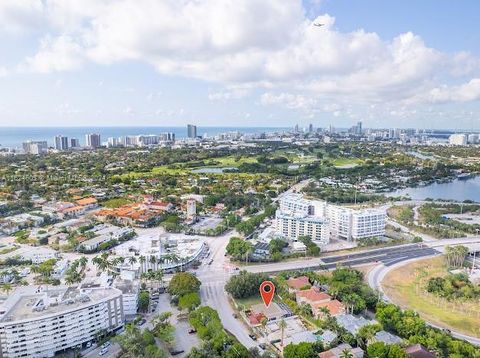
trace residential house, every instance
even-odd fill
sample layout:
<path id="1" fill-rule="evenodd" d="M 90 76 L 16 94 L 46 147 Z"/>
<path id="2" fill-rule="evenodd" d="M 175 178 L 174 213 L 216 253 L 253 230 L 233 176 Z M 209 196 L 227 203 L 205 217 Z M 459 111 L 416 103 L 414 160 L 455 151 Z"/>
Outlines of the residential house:
<path id="1" fill-rule="evenodd" d="M 86 198 L 80 199 L 76 201 L 76 204 L 83 207 L 87 210 L 93 209 L 97 207 L 98 207 L 98 202 L 96 198 L 92 197 L 88 197 Z"/>
<path id="2" fill-rule="evenodd" d="M 356 358 L 363 358 L 364 354 L 363 350 L 360 348 L 352 348 L 352 346 L 346 343 L 345 343 L 336 347 L 324 352 L 319 353 L 319 358 L 337 358 L 344 357 L 344 352 L 346 351 L 350 352 L 353 357 Z"/>
<path id="3" fill-rule="evenodd" d="M 355 336 L 361 328 L 367 325 L 377 323 L 376 321 L 372 320 L 368 320 L 361 316 L 356 316 L 349 314 L 343 314 L 345 315 L 340 315 L 336 317 L 337 322 L 340 326 L 344 328 L 350 333 Z"/>
<path id="4" fill-rule="evenodd" d="M 246 312 L 250 325 L 257 326 L 261 324 L 263 320 L 271 321 L 276 320 L 289 316 L 291 313 L 283 308 L 273 301 L 267 308 L 263 303 L 254 305 L 250 309 L 250 310 Z"/>
<path id="5" fill-rule="evenodd" d="M 420 344 L 413 344 L 415 345 L 408 346 L 405 350 L 405 351 L 409 357 L 414 358 L 436 358 L 437 356 L 429 351 L 428 350 L 427 348 Z"/>
<path id="6" fill-rule="evenodd" d="M 289 278 L 286 282 L 287 286 L 289 287 L 289 291 L 290 293 L 294 293 L 302 289 L 303 288 L 310 288 L 311 286 L 309 279 L 307 276 L 299 276 L 301 277 L 293 278 Z"/>

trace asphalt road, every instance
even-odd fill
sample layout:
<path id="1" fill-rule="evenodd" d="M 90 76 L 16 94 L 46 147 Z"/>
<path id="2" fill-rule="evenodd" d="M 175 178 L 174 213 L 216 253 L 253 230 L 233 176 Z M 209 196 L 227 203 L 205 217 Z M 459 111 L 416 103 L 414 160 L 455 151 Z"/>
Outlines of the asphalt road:
<path id="1" fill-rule="evenodd" d="M 388 266 L 383 265 L 379 265 L 370 271 L 367 277 L 369 286 L 379 291 L 383 294 L 383 300 L 387 302 L 392 302 L 382 289 L 381 283 L 385 277 L 387 273 L 394 269 L 413 261 L 417 260 L 420 257 L 412 257 L 412 258 L 400 261 L 395 263 Z M 451 330 L 451 334 L 453 337 L 467 341 L 480 347 L 480 339 L 475 337 L 469 336 L 456 331 Z M 427 321 L 426 322 L 427 324 L 435 328 L 441 329 L 445 328 Z"/>
<path id="2" fill-rule="evenodd" d="M 234 267 L 229 262 L 228 258 L 225 257 L 225 250 L 230 237 L 236 235 L 231 232 L 220 237 L 207 239 L 210 249 L 210 256 L 205 260 L 206 262 L 195 272 L 202 283 L 200 290 L 202 305 L 207 305 L 215 309 L 218 313 L 224 327 L 227 330 L 237 338 L 241 344 L 248 348 L 258 346 L 257 342 L 253 341 L 248 335 L 250 331 L 241 321 L 233 317 L 234 311 L 231 306 L 224 288 L 226 282 L 230 277 L 233 272 Z M 211 266 L 206 263 L 213 259 Z"/>
<path id="3" fill-rule="evenodd" d="M 370 250 L 349 254 L 310 259 L 300 259 L 289 261 L 274 263 L 249 266 L 243 268 L 249 272 L 256 273 L 265 272 L 270 273 L 288 270 L 317 270 L 322 268 L 329 269 L 334 269 L 339 264 L 346 266 L 357 266 L 380 262 L 384 263 L 387 265 L 393 262 L 402 261 L 414 257 L 420 257 L 434 254 L 438 252 L 426 246 L 422 247 L 418 245 L 405 245 L 386 248 Z"/>

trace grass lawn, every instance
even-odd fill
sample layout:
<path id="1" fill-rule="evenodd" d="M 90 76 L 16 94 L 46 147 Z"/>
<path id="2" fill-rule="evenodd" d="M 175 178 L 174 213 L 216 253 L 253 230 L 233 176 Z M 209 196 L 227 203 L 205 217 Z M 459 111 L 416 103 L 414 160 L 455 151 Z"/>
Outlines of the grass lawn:
<path id="1" fill-rule="evenodd" d="M 124 205 L 131 203 L 131 201 L 125 198 L 112 198 L 114 199 L 110 199 L 102 203 L 103 206 L 107 208 L 117 208 Z"/>
<path id="2" fill-rule="evenodd" d="M 257 295 L 248 298 L 242 299 L 235 299 L 235 301 L 239 306 L 241 305 L 245 307 L 245 309 L 249 309 L 252 306 L 263 302 L 259 293 L 258 297 Z"/>
<path id="3" fill-rule="evenodd" d="M 443 257 L 436 257 L 429 259 L 421 260 L 401 267 L 388 273 L 381 284 L 388 297 L 403 308 L 410 308 L 416 311 L 425 319 L 443 327 L 447 327 L 472 336 L 480 337 L 480 303 L 475 301 L 463 302 L 449 302 L 429 293 L 424 290 L 429 277 L 438 277 L 447 275 L 447 271 L 445 266 Z"/>
<path id="4" fill-rule="evenodd" d="M 221 163 L 214 166 L 217 167 L 237 167 L 245 163 L 256 163 L 257 161 L 257 157 L 255 156 L 240 156 L 242 157 L 234 156 L 228 156 L 224 157 L 216 158 L 212 159 L 216 162 L 217 162 Z"/>
<path id="5" fill-rule="evenodd" d="M 337 167 L 342 167 L 353 166 L 358 165 L 362 163 L 362 160 L 358 158 L 336 158 L 332 160 L 333 165 Z"/>

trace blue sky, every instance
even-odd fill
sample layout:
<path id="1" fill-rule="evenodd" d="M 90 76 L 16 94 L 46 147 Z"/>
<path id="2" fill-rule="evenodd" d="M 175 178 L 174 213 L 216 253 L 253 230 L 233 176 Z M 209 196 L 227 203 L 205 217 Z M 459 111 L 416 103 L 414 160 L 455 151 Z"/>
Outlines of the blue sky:
<path id="1" fill-rule="evenodd" d="M 147 0 L 7 0 L 0 2 L 0 111 L 0 126 L 48 126 L 131 125 L 178 126 L 190 123 L 206 126 L 286 126 L 312 123 L 316 126 L 348 126 L 360 119 L 366 127 L 480 128 L 480 32 L 477 23 L 480 4 L 476 1 L 424 0 L 420 1 L 342 0 L 207 0 L 201 1 Z M 323 27 L 313 26 L 317 22 L 323 23 Z"/>

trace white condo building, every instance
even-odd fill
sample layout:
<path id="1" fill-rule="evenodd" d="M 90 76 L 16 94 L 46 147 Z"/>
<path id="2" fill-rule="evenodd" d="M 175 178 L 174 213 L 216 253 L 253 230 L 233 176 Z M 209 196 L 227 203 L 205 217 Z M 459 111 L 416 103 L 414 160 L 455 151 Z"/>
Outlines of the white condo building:
<path id="1" fill-rule="evenodd" d="M 351 241 L 355 241 L 359 239 L 384 236 L 385 235 L 386 215 L 385 209 L 371 209 L 373 208 L 355 210 L 355 209 L 332 205 L 328 205 L 326 211 L 332 237 L 342 238 Z"/>
<path id="2" fill-rule="evenodd" d="M 90 285 L 78 288 L 61 286 L 57 287 L 39 288 L 30 286 L 19 289 L 5 300 L 0 307 L 0 358 L 29 357 L 53 357 L 56 353 L 64 351 L 94 340 L 100 331 L 109 332 L 114 331 L 122 327 L 124 323 L 122 292 L 115 288 Z"/>
<path id="3" fill-rule="evenodd" d="M 317 242 L 322 245 L 329 243 L 329 227 L 327 221 L 319 217 L 287 213 L 277 210 L 276 215 L 276 231 L 286 237 L 292 239 L 296 239 L 301 236 L 309 236 L 312 240 Z"/>
<path id="4" fill-rule="evenodd" d="M 307 200 L 300 194 L 287 194 L 280 199 L 279 204 L 279 209 L 276 214 L 276 229 L 279 234 L 289 238 L 297 238 L 304 235 L 310 236 L 312 240 L 327 244 L 330 238 L 341 238 L 350 241 L 371 237 L 377 237 L 385 235 L 386 215 L 386 210 L 378 208 L 356 209 L 335 205 L 327 204 L 326 202 L 317 200 Z"/>
<path id="5" fill-rule="evenodd" d="M 449 138 L 449 144 L 454 145 L 466 145 L 468 142 L 468 136 L 465 134 L 451 134 Z"/>

